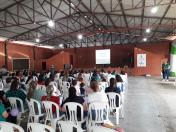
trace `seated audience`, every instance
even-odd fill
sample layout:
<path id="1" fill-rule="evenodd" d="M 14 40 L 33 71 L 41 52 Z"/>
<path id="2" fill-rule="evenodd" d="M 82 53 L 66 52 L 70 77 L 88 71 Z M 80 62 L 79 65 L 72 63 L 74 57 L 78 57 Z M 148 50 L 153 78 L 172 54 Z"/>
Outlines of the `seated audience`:
<path id="1" fill-rule="evenodd" d="M 0 81 L 0 100 L 2 104 L 3 104 L 6 109 L 10 109 L 10 104 L 5 95 L 5 93 L 3 89 L 4 89 L 4 87 L 2 81 Z"/>
<path id="2" fill-rule="evenodd" d="M 46 87 L 49 86 L 50 82 L 51 82 L 50 78 L 46 78 L 45 81 L 45 85 Z"/>
<path id="3" fill-rule="evenodd" d="M 85 96 L 85 84 L 84 83 L 80 83 L 80 92 L 81 96 Z"/>
<path id="4" fill-rule="evenodd" d="M 56 103 L 59 107 L 60 105 L 60 100 L 59 96 L 53 96 L 53 93 L 54 89 L 53 85 L 48 85 L 46 88 L 46 93 L 47 95 L 46 96 L 42 96 L 41 101 L 50 101 Z M 54 107 L 52 108 L 53 112 L 56 112 L 56 108 Z"/>
<path id="5" fill-rule="evenodd" d="M 41 101 L 41 97 L 46 95 L 46 92 L 40 89 L 37 89 L 37 82 L 36 81 L 32 81 L 31 83 L 30 81 L 29 88 L 27 95 L 27 99 L 30 100 L 32 98 L 38 101 Z"/>
<path id="6" fill-rule="evenodd" d="M 114 92 L 120 94 L 121 92 L 121 90 L 118 86 L 117 88 L 116 81 L 114 78 L 111 78 L 110 81 L 110 86 L 105 89 L 106 94 L 108 92 Z"/>
<path id="7" fill-rule="evenodd" d="M 77 79 L 79 82 L 83 77 L 82 73 L 79 73 Z"/>
<path id="8" fill-rule="evenodd" d="M 25 103 L 26 95 L 20 88 L 19 90 L 19 81 L 16 79 L 12 81 L 11 85 L 10 90 L 9 89 L 6 93 L 6 97 L 15 97 L 20 98 L 23 102 L 24 103 Z"/>
<path id="9" fill-rule="evenodd" d="M 38 84 L 40 85 L 44 85 L 45 84 L 44 79 L 44 74 L 40 74 L 38 78 Z"/>
<path id="10" fill-rule="evenodd" d="M 120 75 L 118 73 L 116 76 L 116 83 L 117 87 L 121 90 L 122 93 L 123 91 L 123 81 Z"/>
<path id="11" fill-rule="evenodd" d="M 61 108 L 62 106 L 62 111 L 64 112 L 67 110 L 63 107 L 65 103 L 70 102 L 75 102 L 83 105 L 84 111 L 84 117 L 87 116 L 87 109 L 85 101 L 83 98 L 84 97 L 78 96 L 76 94 L 76 89 L 74 87 L 70 87 L 69 90 L 69 97 L 65 99 L 66 100 L 62 103 Z M 80 109 L 78 109 L 78 110 L 77 114 L 78 112 L 77 118 L 78 116 L 78 121 L 81 117 L 80 112 L 81 114 Z M 84 125 L 83 126 L 84 128 Z"/>
<path id="12" fill-rule="evenodd" d="M 6 110 L 2 102 L 1 101 L 0 99 L 0 123 L 2 121 L 6 121 L 6 119 L 9 115 Z"/>
<path id="13" fill-rule="evenodd" d="M 76 95 L 76 89 L 74 87 L 70 87 L 69 90 L 69 97 L 65 99 L 66 100 L 62 103 L 61 107 L 63 108 L 63 105 L 68 102 L 74 102 L 82 104 L 84 107 L 85 108 L 86 108 L 85 99 L 84 101 L 83 97 L 79 96 Z"/>
<path id="14" fill-rule="evenodd" d="M 58 84 L 54 81 L 55 77 L 55 75 L 53 74 L 50 75 L 50 80 L 49 85 L 53 85 L 54 91 L 53 92 L 53 96 L 60 96 L 61 94 L 59 90 L 58 89 Z"/>
<path id="15" fill-rule="evenodd" d="M 91 77 L 91 81 L 96 80 L 96 81 L 100 81 L 101 79 L 96 70 L 95 69 Z"/>
<path id="16" fill-rule="evenodd" d="M 88 94 L 88 103 L 97 102 L 104 103 L 108 103 L 108 100 L 107 95 L 103 92 L 99 92 L 99 86 L 97 81 L 91 81 L 90 86 L 91 90 L 92 88 L 93 93 Z"/>
<path id="17" fill-rule="evenodd" d="M 32 79 L 32 77 L 33 76 L 29 75 L 26 80 L 25 84 L 31 83 L 30 82 Z"/>
<path id="18" fill-rule="evenodd" d="M 6 79 L 6 83 L 4 85 L 4 92 L 8 91 L 9 89 L 10 91 L 11 79 L 12 78 L 8 77 Z"/>
<path id="19" fill-rule="evenodd" d="M 0 76 L 0 90 L 3 90 L 4 86 L 2 78 Z"/>
<path id="20" fill-rule="evenodd" d="M 116 71 L 114 69 L 112 73 L 110 74 L 115 75 L 116 75 Z"/>
<path id="21" fill-rule="evenodd" d="M 74 80 L 72 81 L 72 85 L 76 90 L 76 95 L 79 96 L 80 96 L 80 87 L 78 82 L 76 81 L 78 80 Z"/>

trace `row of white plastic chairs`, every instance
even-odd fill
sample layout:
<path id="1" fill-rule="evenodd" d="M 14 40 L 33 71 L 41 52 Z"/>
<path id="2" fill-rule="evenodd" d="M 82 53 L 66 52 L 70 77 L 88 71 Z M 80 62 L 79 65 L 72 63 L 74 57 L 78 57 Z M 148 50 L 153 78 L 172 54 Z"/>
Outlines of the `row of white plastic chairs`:
<path id="1" fill-rule="evenodd" d="M 74 122 L 81 125 L 86 119 L 84 119 L 83 114 L 83 107 L 81 104 L 73 102 L 69 102 L 64 105 L 66 108 L 67 106 L 69 113 L 70 117 L 69 119 L 67 113 L 66 115 L 66 119 L 70 121 Z M 119 113 L 121 113 L 121 116 L 124 117 L 123 107 L 121 97 L 120 95 L 112 92 L 113 93 L 107 93 L 109 101 L 110 104 L 108 105 L 106 109 L 107 109 L 107 113 L 112 112 L 113 112 L 114 108 L 116 110 L 115 114 L 116 120 L 116 124 L 119 124 Z M 48 120 L 51 121 L 51 124 L 54 128 L 56 125 L 56 121 L 64 118 L 63 116 L 59 115 L 59 109 L 58 105 L 52 102 L 48 101 L 43 101 L 42 103 L 44 107 L 46 114 L 45 124 Z M 29 120 L 32 119 L 34 119 L 34 122 L 39 122 L 39 118 L 44 115 L 41 113 L 43 112 L 39 112 L 39 114 L 36 114 L 34 110 L 34 103 L 36 103 L 38 107 L 38 111 L 42 110 L 41 109 L 40 103 L 33 99 L 31 99 L 29 103 L 27 103 L 31 105 L 30 108 Z M 92 106 L 98 109 L 102 109 L 102 111 L 105 107 L 100 103 L 96 103 L 98 104 L 94 106 L 93 103 L 89 105 L 89 108 Z M 79 107 L 81 111 L 81 118 L 78 122 L 77 115 L 77 108 Z M 56 118 L 54 118 L 52 111 L 52 106 L 55 106 L 56 108 Z M 118 102 L 116 102 L 116 98 L 118 98 Z M 91 114 L 91 112 L 90 108 L 89 111 Z M 100 121 L 103 123 L 103 120 Z M 97 107 L 98 106 L 100 107 Z"/>
<path id="2" fill-rule="evenodd" d="M 73 131 L 80 132 L 85 132 L 85 130 L 84 130 L 79 126 L 74 124 L 74 123 L 66 121 L 58 121 L 57 123 L 59 127 L 58 126 L 58 130 L 56 130 L 49 126 L 44 124 L 36 123 L 28 123 L 27 126 L 27 132 L 46 132 L 44 131 L 51 132 L 75 132 Z M 24 129 L 20 126 L 12 123 L 4 122 L 0 122 L 0 132 L 7 132 L 8 129 L 8 132 L 25 132 Z M 88 132 L 97 132 L 101 131 L 106 132 L 116 132 L 115 130 L 107 128 L 100 126 L 92 126 L 89 130 Z"/>
<path id="3" fill-rule="evenodd" d="M 106 108 L 107 109 L 107 113 L 109 113 L 113 112 L 114 108 L 116 110 L 115 114 L 116 120 L 116 124 L 119 124 L 119 113 L 121 113 L 121 116 L 124 117 L 123 107 L 122 102 L 121 96 L 119 94 L 115 93 L 111 92 L 113 93 L 107 93 L 107 94 L 109 101 L 109 105 L 104 106 L 102 103 L 97 103 L 95 106 L 92 102 L 89 106 L 89 112 L 92 116 L 91 111 L 92 108 L 95 109 L 97 108 L 97 111 L 102 110 Z M 59 107 L 56 103 L 49 101 L 43 101 L 42 103 L 45 110 L 45 123 L 46 125 L 47 121 L 50 121 L 52 126 L 55 128 L 56 126 L 56 121 L 64 118 L 64 115 L 61 116 L 59 113 Z M 70 102 L 65 104 L 65 107 L 67 107 L 69 111 L 70 118 L 69 119 L 66 113 L 66 119 L 68 120 L 76 123 L 79 124 L 83 123 L 85 120 L 83 116 L 83 107 L 81 104 L 72 102 Z M 29 112 L 28 122 L 39 122 L 39 119 L 44 116 L 44 112 L 43 114 L 41 110 L 42 110 L 41 105 L 37 100 L 31 99 L 29 99 L 31 100 L 26 102 L 28 102 Z M 13 110 L 14 108 L 17 109 L 18 109 L 17 102 L 20 102 L 20 110 L 18 116 L 18 124 L 20 124 L 21 115 L 25 112 L 22 100 L 18 98 L 13 97 L 9 97 L 11 98 L 8 98 L 11 104 Z M 77 116 L 77 110 L 78 106 L 81 110 L 81 119 L 82 120 L 78 121 Z M 56 108 L 56 115 L 53 114 L 52 110 L 53 106 Z M 104 120 L 101 120 L 101 122 L 102 124 Z M 118 98 L 118 102 L 115 101 L 117 101 L 116 98 Z M 96 117 L 101 117 L 101 115 L 100 115 Z M 90 117 L 89 122 L 91 119 Z M 96 119 L 94 120 L 99 120 L 97 119 Z"/>

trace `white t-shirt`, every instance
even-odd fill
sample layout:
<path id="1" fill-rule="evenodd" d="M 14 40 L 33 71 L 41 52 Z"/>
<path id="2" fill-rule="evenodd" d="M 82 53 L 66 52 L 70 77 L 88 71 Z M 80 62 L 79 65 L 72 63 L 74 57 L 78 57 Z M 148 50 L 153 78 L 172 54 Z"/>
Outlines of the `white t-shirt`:
<path id="1" fill-rule="evenodd" d="M 52 95 L 55 96 L 60 96 L 61 94 L 57 87 L 57 83 L 53 81 L 51 81 L 49 85 L 53 85 L 54 90 Z"/>
<path id="2" fill-rule="evenodd" d="M 4 86 L 2 80 L 0 80 L 0 91 L 3 91 Z"/>
<path id="3" fill-rule="evenodd" d="M 90 103 L 95 102 L 108 103 L 108 99 L 106 93 L 102 92 L 95 92 L 88 95 L 88 97 L 87 102 Z"/>
<path id="4" fill-rule="evenodd" d="M 80 93 L 80 87 L 78 83 L 76 84 L 78 85 L 74 86 L 76 90 L 76 95 L 79 96 L 80 96 L 81 91 Z"/>

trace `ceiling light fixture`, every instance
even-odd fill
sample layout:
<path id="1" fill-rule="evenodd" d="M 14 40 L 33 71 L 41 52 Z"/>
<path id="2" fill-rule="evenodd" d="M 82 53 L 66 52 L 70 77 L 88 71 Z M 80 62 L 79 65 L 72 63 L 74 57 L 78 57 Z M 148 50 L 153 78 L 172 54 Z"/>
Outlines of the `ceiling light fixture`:
<path id="1" fill-rule="evenodd" d="M 38 38 L 37 37 L 35 41 L 38 43 L 40 42 L 40 39 Z"/>
<path id="2" fill-rule="evenodd" d="M 150 33 L 151 31 L 150 27 L 149 29 L 148 27 L 146 30 L 146 33 Z"/>
<path id="3" fill-rule="evenodd" d="M 80 34 L 76 37 L 80 40 L 84 37 L 82 36 L 84 35 Z"/>
<path id="4" fill-rule="evenodd" d="M 76 6 L 72 3 L 70 3 L 71 7 L 75 8 L 74 7 Z"/>
<path id="5" fill-rule="evenodd" d="M 49 20 L 48 23 L 49 28 L 50 27 L 54 27 L 55 24 L 53 20 Z"/>
<path id="6" fill-rule="evenodd" d="M 61 48 L 64 48 L 64 44 L 59 44 L 60 49 Z"/>
<path id="7" fill-rule="evenodd" d="M 143 38 L 143 41 L 146 42 L 147 40 L 147 38 Z"/>
<path id="8" fill-rule="evenodd" d="M 156 7 L 154 7 L 151 9 L 151 13 L 154 14 L 158 11 L 158 7 L 154 6 Z"/>

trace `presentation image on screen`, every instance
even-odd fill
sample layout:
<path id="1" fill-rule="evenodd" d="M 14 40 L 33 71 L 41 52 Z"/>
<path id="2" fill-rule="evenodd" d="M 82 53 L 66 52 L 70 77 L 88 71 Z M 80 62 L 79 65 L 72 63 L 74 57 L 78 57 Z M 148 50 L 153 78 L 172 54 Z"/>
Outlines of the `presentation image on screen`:
<path id="1" fill-rule="evenodd" d="M 106 49 L 104 50 L 96 50 L 96 64 L 110 64 L 110 49 Z"/>

